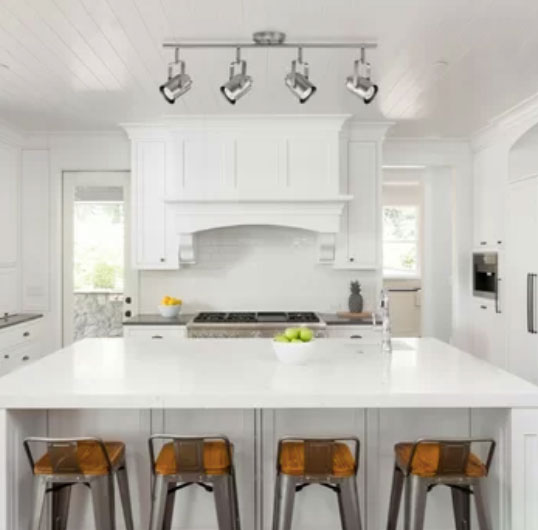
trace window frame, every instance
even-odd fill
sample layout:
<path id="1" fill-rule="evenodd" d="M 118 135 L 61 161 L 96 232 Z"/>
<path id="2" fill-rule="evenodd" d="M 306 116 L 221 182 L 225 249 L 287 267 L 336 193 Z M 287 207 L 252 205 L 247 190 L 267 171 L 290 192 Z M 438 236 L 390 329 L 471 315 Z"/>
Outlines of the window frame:
<path id="1" fill-rule="evenodd" d="M 422 275 L 422 226 L 421 222 L 422 218 L 422 205 L 417 203 L 396 203 L 392 202 L 382 203 L 381 220 L 381 227 L 382 239 L 381 243 L 382 249 L 382 275 L 384 279 L 394 280 L 403 279 L 421 279 Z M 385 239 L 384 234 L 384 212 L 386 208 L 412 208 L 416 210 L 416 235 L 415 239 L 405 240 L 401 240 Z M 384 258 L 385 243 L 406 243 L 416 245 L 416 270 L 407 272 L 405 271 L 397 271 L 393 269 L 386 269 Z"/>

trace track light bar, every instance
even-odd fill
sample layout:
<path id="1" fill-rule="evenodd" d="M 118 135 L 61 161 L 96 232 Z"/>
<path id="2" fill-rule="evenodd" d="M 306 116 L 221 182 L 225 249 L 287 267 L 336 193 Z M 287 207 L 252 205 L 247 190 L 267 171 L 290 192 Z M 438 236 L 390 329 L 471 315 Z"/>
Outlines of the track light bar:
<path id="1" fill-rule="evenodd" d="M 233 42 L 199 41 L 201 42 L 192 41 L 175 42 L 172 41 L 163 43 L 163 48 L 176 48 L 191 49 L 228 48 L 255 49 L 282 48 L 339 49 L 374 49 L 378 46 L 376 42 L 371 41 L 349 42 L 287 42 L 279 44 L 245 42 L 247 43 Z"/>

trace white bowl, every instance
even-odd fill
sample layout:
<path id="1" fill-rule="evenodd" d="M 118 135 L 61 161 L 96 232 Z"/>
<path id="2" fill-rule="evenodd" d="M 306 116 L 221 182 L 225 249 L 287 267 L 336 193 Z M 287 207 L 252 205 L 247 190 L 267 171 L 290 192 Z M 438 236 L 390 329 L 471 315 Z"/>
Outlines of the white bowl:
<path id="1" fill-rule="evenodd" d="M 159 305 L 158 308 L 159 313 L 164 317 L 169 318 L 177 317 L 181 310 L 181 304 L 176 304 L 178 305 Z"/>
<path id="2" fill-rule="evenodd" d="M 272 340 L 273 348 L 276 356 L 282 363 L 289 364 L 305 364 L 312 356 L 314 349 L 313 341 L 307 342 L 280 342 Z"/>

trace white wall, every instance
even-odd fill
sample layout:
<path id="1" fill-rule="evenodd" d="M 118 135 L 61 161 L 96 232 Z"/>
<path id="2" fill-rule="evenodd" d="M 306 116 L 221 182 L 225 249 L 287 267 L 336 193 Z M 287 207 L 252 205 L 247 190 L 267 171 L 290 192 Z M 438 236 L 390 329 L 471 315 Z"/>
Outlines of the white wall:
<path id="1" fill-rule="evenodd" d="M 350 280 L 359 279 L 364 287 L 365 307 L 371 309 L 376 292 L 377 278 L 374 272 L 365 272 L 334 270 L 331 266 L 317 265 L 317 234 L 296 229 L 275 227 L 247 226 L 207 231 L 196 235 L 197 263 L 177 271 L 142 271 L 140 277 L 140 309 L 142 313 L 154 313 L 159 300 L 166 294 L 183 298 L 185 303 L 184 312 L 193 312 L 204 310 L 303 310 L 326 311 L 347 310 Z"/>
<path id="2" fill-rule="evenodd" d="M 35 309 L 41 309 L 50 319 L 47 327 L 46 348 L 49 352 L 62 346 L 62 188 L 63 172 L 70 171 L 130 170 L 130 145 L 124 133 L 104 132 L 102 133 L 75 133 L 30 135 L 26 139 L 23 151 L 24 169 L 23 179 L 29 187 L 27 202 L 23 201 L 23 208 L 29 208 L 30 204 L 37 209 L 36 218 L 23 235 L 23 247 L 28 249 L 28 258 L 23 265 L 27 272 L 23 285 L 23 293 L 29 308 L 32 303 Z M 36 246 L 43 249 L 38 262 L 34 261 L 30 249 Z M 42 293 L 47 293 L 46 298 L 39 298 Z M 48 222 L 38 221 L 47 218 Z M 40 274 L 35 274 L 37 267 Z"/>

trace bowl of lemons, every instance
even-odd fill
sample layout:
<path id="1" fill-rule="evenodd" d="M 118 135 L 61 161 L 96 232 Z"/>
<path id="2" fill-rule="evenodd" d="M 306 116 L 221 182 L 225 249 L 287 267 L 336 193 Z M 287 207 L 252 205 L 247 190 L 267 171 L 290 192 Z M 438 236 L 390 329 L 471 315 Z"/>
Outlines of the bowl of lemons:
<path id="1" fill-rule="evenodd" d="M 161 315 L 166 318 L 172 318 L 177 317 L 181 310 L 182 304 L 182 300 L 180 299 L 168 296 L 164 296 L 158 306 L 158 310 Z"/>
<path id="2" fill-rule="evenodd" d="M 288 328 L 282 333 L 275 336 L 272 342 L 274 352 L 279 361 L 286 364 L 304 364 L 312 357 L 314 348 L 314 334 L 312 330 L 306 327 L 299 328 Z"/>

